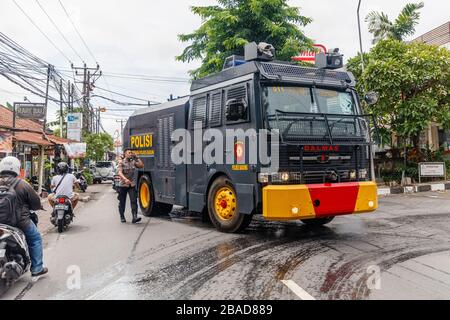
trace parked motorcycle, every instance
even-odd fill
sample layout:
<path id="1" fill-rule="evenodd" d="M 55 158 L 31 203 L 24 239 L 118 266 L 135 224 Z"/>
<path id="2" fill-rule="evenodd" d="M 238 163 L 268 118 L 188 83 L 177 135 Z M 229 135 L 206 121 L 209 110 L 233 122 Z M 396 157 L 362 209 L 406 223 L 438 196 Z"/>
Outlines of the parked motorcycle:
<path id="1" fill-rule="evenodd" d="M 77 181 L 82 192 L 85 193 L 87 191 L 88 185 L 87 181 L 82 172 L 77 172 L 79 173 L 75 173 L 75 177 L 77 178 Z"/>
<path id="2" fill-rule="evenodd" d="M 32 176 L 30 180 L 30 183 L 35 191 L 39 194 L 48 193 L 48 192 L 47 188 L 43 185 L 40 192 L 39 191 L 39 180 L 37 176 Z"/>
<path id="3" fill-rule="evenodd" d="M 24 233 L 20 230 L 6 225 L 0 224 L 0 293 L 7 289 L 22 276 L 30 270 L 31 262 L 29 252 Z"/>
<path id="4" fill-rule="evenodd" d="M 68 197 L 64 196 L 58 196 L 55 200 L 55 206 L 51 218 L 51 222 L 54 226 L 58 228 L 58 232 L 61 233 L 65 231 L 73 221 L 74 217 L 73 207 L 71 201 Z"/>

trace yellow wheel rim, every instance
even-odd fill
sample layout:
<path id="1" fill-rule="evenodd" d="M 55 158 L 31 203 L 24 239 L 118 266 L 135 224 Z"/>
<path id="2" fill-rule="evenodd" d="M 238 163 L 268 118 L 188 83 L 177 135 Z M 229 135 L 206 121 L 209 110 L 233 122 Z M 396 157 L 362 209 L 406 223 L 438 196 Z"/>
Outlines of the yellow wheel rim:
<path id="1" fill-rule="evenodd" d="M 150 190 L 148 185 L 146 184 L 148 183 L 144 183 L 141 185 L 140 192 L 140 197 L 141 203 L 144 209 L 148 208 L 150 204 Z"/>
<path id="2" fill-rule="evenodd" d="M 214 206 L 216 214 L 220 219 L 227 221 L 232 219 L 236 213 L 237 207 L 237 202 L 235 192 L 229 187 L 223 187 L 216 193 L 214 201 Z"/>

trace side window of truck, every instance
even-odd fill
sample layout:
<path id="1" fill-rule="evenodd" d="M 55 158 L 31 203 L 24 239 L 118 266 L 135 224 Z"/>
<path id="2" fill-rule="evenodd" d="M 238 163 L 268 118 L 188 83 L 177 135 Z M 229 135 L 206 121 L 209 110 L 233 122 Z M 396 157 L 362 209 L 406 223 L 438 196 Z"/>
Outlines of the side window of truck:
<path id="1" fill-rule="evenodd" d="M 205 128 L 207 124 L 207 104 L 208 98 L 207 100 L 208 95 L 203 95 L 199 96 L 193 97 L 192 102 L 190 116 L 190 128 L 193 129 L 194 127 L 195 122 L 201 122 L 202 124 L 202 128 Z"/>
<path id="2" fill-rule="evenodd" d="M 236 124 L 244 122 L 248 122 L 250 119 L 249 96 L 248 91 L 248 86 L 246 83 L 233 86 L 227 89 L 226 94 L 226 103 L 225 107 L 226 115 L 226 120 L 227 124 Z"/>
<path id="3" fill-rule="evenodd" d="M 223 94 L 221 89 L 220 91 L 216 91 L 211 93 L 210 95 L 209 104 L 208 119 L 209 125 L 211 128 L 216 127 L 220 127 L 222 124 L 223 111 L 222 104 L 222 100 Z"/>

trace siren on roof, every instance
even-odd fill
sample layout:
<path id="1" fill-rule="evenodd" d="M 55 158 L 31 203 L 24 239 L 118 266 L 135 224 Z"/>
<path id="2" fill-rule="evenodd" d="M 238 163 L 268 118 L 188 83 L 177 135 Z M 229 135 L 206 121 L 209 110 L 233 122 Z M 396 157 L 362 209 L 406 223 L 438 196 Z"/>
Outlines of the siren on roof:
<path id="1" fill-rule="evenodd" d="M 225 62 L 223 68 L 223 70 L 229 69 L 246 63 L 244 57 L 236 55 L 234 55 L 229 57 L 225 60 Z"/>
<path id="2" fill-rule="evenodd" d="M 262 42 L 258 44 L 254 43 L 256 42 L 252 42 L 245 45 L 245 60 L 248 61 L 273 61 L 275 57 L 275 48 L 270 44 Z"/>
<path id="3" fill-rule="evenodd" d="M 322 52 L 317 54 L 316 57 L 316 66 L 317 68 L 326 69 L 338 69 L 342 68 L 344 64 L 343 61 L 343 54 L 340 54 L 339 49 L 340 48 L 330 49 L 327 53 Z"/>

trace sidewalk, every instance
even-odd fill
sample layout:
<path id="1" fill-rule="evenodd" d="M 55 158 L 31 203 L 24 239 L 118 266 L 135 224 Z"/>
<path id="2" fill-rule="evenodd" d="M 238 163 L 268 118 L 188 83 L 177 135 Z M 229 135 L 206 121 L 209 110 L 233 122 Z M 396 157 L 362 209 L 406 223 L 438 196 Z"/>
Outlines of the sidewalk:
<path id="1" fill-rule="evenodd" d="M 426 192 L 442 192 L 450 189 L 450 181 L 445 181 L 443 182 L 433 182 L 427 183 L 417 184 L 413 186 L 408 186 L 404 187 L 400 186 L 395 187 L 379 186 L 378 191 L 378 196 L 386 196 L 398 194 L 406 194 Z"/>

